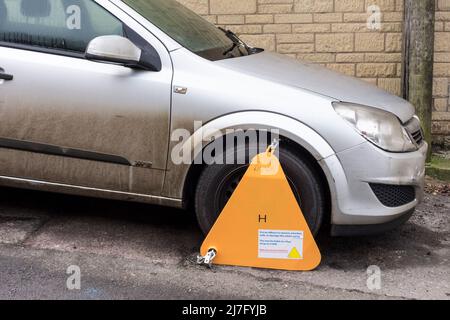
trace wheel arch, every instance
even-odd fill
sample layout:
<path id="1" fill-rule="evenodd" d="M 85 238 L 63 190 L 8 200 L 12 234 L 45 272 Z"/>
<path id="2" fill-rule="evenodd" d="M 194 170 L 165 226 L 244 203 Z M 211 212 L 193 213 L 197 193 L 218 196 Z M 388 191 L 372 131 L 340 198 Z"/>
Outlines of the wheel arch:
<path id="1" fill-rule="evenodd" d="M 250 111 L 248 112 L 240 112 L 231 114 L 221 117 L 209 122 L 195 132 L 187 142 L 192 148 L 192 153 L 195 159 L 210 142 L 205 144 L 201 138 L 203 135 L 205 141 L 211 141 L 210 139 L 218 133 L 223 133 L 220 138 L 225 138 L 227 134 L 227 130 L 234 129 L 246 130 L 251 129 L 258 131 L 275 129 L 279 131 L 279 135 L 281 140 L 288 145 L 288 148 L 299 156 L 307 159 L 318 173 L 323 184 L 330 207 L 333 200 L 334 180 L 331 171 L 322 160 L 334 155 L 335 153 L 331 146 L 315 131 L 303 123 L 297 120 L 284 115 L 270 112 Z M 191 200 L 195 194 L 195 188 L 205 165 L 196 165 L 192 163 L 187 170 L 183 182 L 182 195 L 184 206 L 188 207 L 192 204 Z M 326 221 L 330 221 L 332 217 L 325 217 Z"/>

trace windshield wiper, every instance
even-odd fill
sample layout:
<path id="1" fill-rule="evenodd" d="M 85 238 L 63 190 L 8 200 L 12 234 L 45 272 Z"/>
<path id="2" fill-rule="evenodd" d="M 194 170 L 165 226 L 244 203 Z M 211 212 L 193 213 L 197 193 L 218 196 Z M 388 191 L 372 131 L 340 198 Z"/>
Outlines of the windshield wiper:
<path id="1" fill-rule="evenodd" d="M 225 51 L 223 53 L 224 56 L 226 56 L 233 51 L 238 47 L 238 44 L 237 43 L 233 43 L 231 47 Z"/>
<path id="2" fill-rule="evenodd" d="M 225 34 L 233 43 L 233 44 L 230 48 L 223 52 L 224 57 L 225 56 L 234 50 L 239 46 L 245 48 L 247 52 L 247 54 L 250 54 L 251 50 L 251 48 L 244 43 L 235 33 L 230 30 L 227 30 L 223 28 L 219 27 L 220 30 L 225 33 Z"/>

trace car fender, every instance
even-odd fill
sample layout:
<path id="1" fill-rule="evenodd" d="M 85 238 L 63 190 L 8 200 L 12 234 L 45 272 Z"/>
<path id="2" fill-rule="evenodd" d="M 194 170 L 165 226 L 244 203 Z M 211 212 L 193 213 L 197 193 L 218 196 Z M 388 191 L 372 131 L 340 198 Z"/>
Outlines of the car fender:
<path id="1" fill-rule="evenodd" d="M 316 132 L 306 125 L 299 121 L 287 116 L 271 112 L 261 111 L 247 111 L 243 112 L 238 112 L 219 117 L 205 124 L 194 133 L 184 144 L 192 147 L 191 152 L 197 157 L 207 143 L 208 144 L 217 135 L 226 135 L 227 130 L 239 129 L 246 130 L 250 129 L 259 130 L 269 130 L 273 129 L 278 130 L 280 135 L 289 139 L 295 142 L 304 148 L 318 161 L 336 154 L 331 146 Z"/>
<path id="2" fill-rule="evenodd" d="M 227 131 L 231 129 L 239 129 L 246 130 L 250 129 L 259 130 L 278 129 L 281 137 L 286 137 L 305 149 L 315 158 L 323 169 L 331 189 L 333 189 L 334 182 L 333 173 L 327 165 L 327 161 L 321 160 L 332 158 L 335 154 L 334 150 L 319 134 L 303 123 L 297 120 L 287 116 L 271 112 L 261 111 L 244 111 L 225 115 L 210 121 L 199 128 L 182 144 L 186 151 L 191 149 L 192 159 L 199 156 L 205 146 L 210 142 L 212 137 L 217 138 L 218 135 L 225 136 Z M 175 198 L 183 198 L 184 190 L 186 184 L 189 171 L 194 164 L 193 163 L 176 165 L 173 161 L 169 160 L 166 176 L 163 195 Z M 332 168 L 336 170 L 336 162 Z M 342 167 L 340 172 L 343 172 Z"/>

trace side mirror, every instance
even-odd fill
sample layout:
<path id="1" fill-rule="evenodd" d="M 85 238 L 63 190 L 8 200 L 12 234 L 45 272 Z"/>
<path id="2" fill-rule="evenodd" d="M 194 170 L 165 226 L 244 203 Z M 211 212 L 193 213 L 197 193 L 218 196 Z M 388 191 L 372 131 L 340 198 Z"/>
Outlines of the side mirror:
<path id="1" fill-rule="evenodd" d="M 85 55 L 87 59 L 91 60 L 108 62 L 122 65 L 133 68 L 137 68 L 148 69 L 140 63 L 142 52 L 137 46 L 128 39 L 117 35 L 111 35 L 109 36 L 102 36 L 92 39 L 87 47 Z"/>

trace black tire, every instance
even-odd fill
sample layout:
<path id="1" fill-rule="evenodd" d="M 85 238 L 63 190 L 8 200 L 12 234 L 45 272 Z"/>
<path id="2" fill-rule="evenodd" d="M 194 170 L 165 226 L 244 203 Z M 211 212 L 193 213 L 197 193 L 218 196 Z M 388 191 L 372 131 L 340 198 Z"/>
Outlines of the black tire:
<path id="1" fill-rule="evenodd" d="M 199 225 L 203 232 L 207 234 L 211 229 L 225 205 L 247 169 L 249 165 L 220 165 L 214 164 L 206 167 L 203 171 L 199 179 L 196 190 L 195 199 L 195 210 Z M 309 161 L 287 149 L 281 147 L 280 152 L 280 161 L 288 180 L 311 230 L 314 235 L 317 235 L 325 215 L 326 207 L 326 199 L 319 175 Z M 247 151 L 252 148 L 246 147 Z M 249 163 L 248 158 L 246 163 Z"/>

